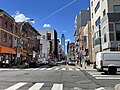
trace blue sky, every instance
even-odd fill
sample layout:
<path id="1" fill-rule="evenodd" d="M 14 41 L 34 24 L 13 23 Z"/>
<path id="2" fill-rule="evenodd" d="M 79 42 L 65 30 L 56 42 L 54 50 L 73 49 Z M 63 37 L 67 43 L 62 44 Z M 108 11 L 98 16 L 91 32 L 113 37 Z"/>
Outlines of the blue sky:
<path id="1" fill-rule="evenodd" d="M 80 10 L 86 10 L 89 6 L 89 0 L 0 0 L 0 8 L 4 10 L 11 15 L 14 16 L 16 15 L 16 12 L 19 16 L 23 16 L 23 18 L 32 18 L 36 21 L 34 22 L 36 23 L 32 24 L 37 30 L 42 30 L 47 28 L 44 28 L 47 27 L 52 28 L 56 30 L 57 30 L 58 36 L 58 38 L 60 38 L 62 33 L 66 34 L 65 35 L 66 41 L 70 40 L 70 42 L 73 42 L 74 40 L 74 35 L 73 37 L 74 31 L 74 22 L 76 14 L 78 14 Z M 70 3 L 73 2 L 72 4 Z M 44 27 L 42 26 L 46 26 Z"/>

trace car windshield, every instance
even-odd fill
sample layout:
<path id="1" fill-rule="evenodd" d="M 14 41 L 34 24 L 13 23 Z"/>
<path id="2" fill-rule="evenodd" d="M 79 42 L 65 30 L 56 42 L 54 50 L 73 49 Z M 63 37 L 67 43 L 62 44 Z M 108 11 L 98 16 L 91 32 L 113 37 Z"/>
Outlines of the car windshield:
<path id="1" fill-rule="evenodd" d="M 0 0 L 0 90 L 120 90 L 120 0 Z"/>

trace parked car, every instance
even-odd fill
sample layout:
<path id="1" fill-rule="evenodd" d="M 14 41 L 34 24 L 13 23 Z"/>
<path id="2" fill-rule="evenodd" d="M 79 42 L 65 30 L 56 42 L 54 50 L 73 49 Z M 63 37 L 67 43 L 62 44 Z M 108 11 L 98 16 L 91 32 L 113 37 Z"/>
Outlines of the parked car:
<path id="1" fill-rule="evenodd" d="M 55 60 L 49 60 L 48 64 L 50 65 L 48 66 L 56 66 L 57 64 Z"/>
<path id="2" fill-rule="evenodd" d="M 29 63 L 29 67 L 39 67 L 40 65 L 40 63 L 36 60 L 31 60 Z"/>
<path id="3" fill-rule="evenodd" d="M 46 62 L 45 58 L 40 58 L 42 59 L 38 59 L 38 60 L 41 66 L 42 65 L 46 65 L 47 64 L 47 60 Z"/>
<path id="4" fill-rule="evenodd" d="M 66 65 L 67 61 L 66 63 L 66 60 L 63 60 L 62 59 L 61 64 Z"/>
<path id="5" fill-rule="evenodd" d="M 75 65 L 75 60 L 69 60 L 68 63 L 68 65 Z"/>
<path id="6" fill-rule="evenodd" d="M 98 71 L 102 71 L 107 72 L 110 74 L 116 74 L 117 72 L 117 68 L 120 68 L 120 52 L 100 52 L 96 54 L 96 67 Z"/>

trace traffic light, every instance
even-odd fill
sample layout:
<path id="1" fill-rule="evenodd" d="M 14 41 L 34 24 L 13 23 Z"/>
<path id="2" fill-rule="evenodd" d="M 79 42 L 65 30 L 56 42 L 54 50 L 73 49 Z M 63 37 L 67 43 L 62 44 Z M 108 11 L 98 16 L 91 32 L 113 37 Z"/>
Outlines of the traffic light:
<path id="1" fill-rule="evenodd" d="M 51 40 L 51 33 L 47 33 L 47 40 Z"/>

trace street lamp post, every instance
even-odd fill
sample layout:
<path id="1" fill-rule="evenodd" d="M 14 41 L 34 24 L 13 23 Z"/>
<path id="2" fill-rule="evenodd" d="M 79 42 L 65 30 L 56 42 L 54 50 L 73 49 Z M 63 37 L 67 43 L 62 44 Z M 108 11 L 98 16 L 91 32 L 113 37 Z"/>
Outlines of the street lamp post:
<path id="1" fill-rule="evenodd" d="M 21 46 L 22 43 L 22 30 L 23 26 L 26 22 L 30 22 L 35 20 L 33 19 L 28 19 L 24 20 L 24 21 L 20 23 L 20 46 L 18 45 L 17 44 L 17 49 L 19 46 L 19 49 L 22 48 L 22 44 Z M 20 49 L 18 53 L 17 51 L 17 58 L 19 62 L 17 63 L 20 64 Z"/>

